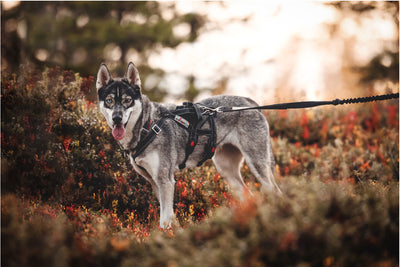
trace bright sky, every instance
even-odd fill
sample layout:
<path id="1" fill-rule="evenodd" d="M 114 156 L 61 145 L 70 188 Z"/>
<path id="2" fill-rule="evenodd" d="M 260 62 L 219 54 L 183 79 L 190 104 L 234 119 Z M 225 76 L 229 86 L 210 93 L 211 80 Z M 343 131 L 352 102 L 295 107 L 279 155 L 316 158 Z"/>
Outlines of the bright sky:
<path id="1" fill-rule="evenodd" d="M 286 1 L 273 3 L 266 1 L 192 2 L 181 1 L 176 3 L 178 11 L 183 13 L 194 12 L 207 15 L 210 22 L 205 25 L 204 31 L 195 43 L 183 43 L 175 49 L 161 49 L 159 54 L 150 55 L 149 62 L 151 66 L 163 69 L 169 73 L 161 84 L 169 93 L 176 94 L 182 93 L 188 86 L 186 77 L 192 75 L 196 78 L 195 85 L 199 88 L 215 88 L 221 80 L 228 78 L 226 94 L 232 94 L 252 97 L 260 102 L 268 102 L 272 98 L 286 98 L 282 94 L 298 95 L 308 100 L 320 99 L 332 94 L 334 88 L 342 87 L 349 82 L 343 76 L 343 69 L 349 61 L 356 63 L 366 63 L 383 48 L 396 49 L 397 28 L 388 14 L 372 13 L 361 20 L 355 15 L 345 17 L 333 7 L 325 5 L 321 2 Z M 188 30 L 183 24 L 175 30 L 175 34 L 187 34 Z M 340 21 L 336 34 L 331 34 L 332 25 Z M 205 98 L 207 92 L 199 96 Z M 151 76 L 148 82 L 152 83 Z"/>

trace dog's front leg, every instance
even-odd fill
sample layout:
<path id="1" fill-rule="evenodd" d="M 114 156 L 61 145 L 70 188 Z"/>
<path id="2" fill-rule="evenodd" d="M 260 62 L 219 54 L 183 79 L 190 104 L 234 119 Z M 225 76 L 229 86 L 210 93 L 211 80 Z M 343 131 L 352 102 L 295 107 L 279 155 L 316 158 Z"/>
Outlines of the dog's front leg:
<path id="1" fill-rule="evenodd" d="M 171 172 L 172 167 L 160 163 L 160 159 L 159 155 L 155 150 L 142 156 L 137 158 L 137 165 L 132 158 L 132 163 L 136 170 L 141 174 L 151 183 L 156 196 L 160 203 L 160 227 L 166 229 L 170 228 L 173 222 L 175 224 L 175 217 L 173 209 L 174 190 L 175 182 L 173 175 Z"/>
<path id="2" fill-rule="evenodd" d="M 164 229 L 167 229 L 171 227 L 171 224 L 175 222 L 175 217 L 173 209 L 174 189 L 175 184 L 173 179 L 167 179 L 168 180 L 160 181 L 158 184 L 159 197 L 160 205 L 160 227 Z"/>

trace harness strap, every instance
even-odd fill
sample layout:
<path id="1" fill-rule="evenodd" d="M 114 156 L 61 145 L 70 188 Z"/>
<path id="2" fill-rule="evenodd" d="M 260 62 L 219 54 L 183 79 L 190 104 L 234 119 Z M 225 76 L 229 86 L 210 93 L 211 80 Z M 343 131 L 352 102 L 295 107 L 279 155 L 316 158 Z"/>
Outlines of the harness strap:
<path id="1" fill-rule="evenodd" d="M 200 130 L 204 123 L 212 118 L 209 116 L 203 118 L 202 113 L 198 105 L 188 102 L 184 102 L 183 106 L 177 107 L 177 109 L 174 113 L 178 112 L 183 109 L 187 113 L 181 113 L 182 116 L 187 115 L 191 116 L 192 120 L 191 127 L 186 128 L 189 134 L 188 142 L 185 149 L 185 157 L 181 164 L 178 165 L 179 169 L 184 169 L 186 166 L 186 162 L 189 157 L 193 152 L 198 142 L 198 135 L 205 135 L 211 132 L 210 130 Z M 203 162 L 209 158 L 207 158 L 200 160 Z"/>
<path id="2" fill-rule="evenodd" d="M 184 169 L 186 166 L 186 162 L 189 156 L 193 153 L 194 149 L 198 142 L 198 135 L 194 132 L 196 131 L 190 131 L 189 134 L 189 139 L 185 149 L 185 157 L 182 163 L 178 165 L 179 169 Z"/>
<path id="3" fill-rule="evenodd" d="M 135 148 L 129 150 L 133 153 L 132 158 L 134 159 L 141 154 L 162 130 L 162 127 L 165 121 L 169 116 L 163 116 L 153 127 L 152 126 L 150 131 L 150 129 L 151 123 L 148 127 L 148 131 L 147 129 L 143 128 L 140 130 L 145 132 L 147 130 L 148 133 L 146 134 L 144 138 L 142 138 L 142 133 L 138 143 Z"/>
<path id="4" fill-rule="evenodd" d="M 210 114 L 208 117 L 207 121 L 209 122 L 210 130 L 202 130 L 206 133 L 203 134 L 208 134 L 209 138 L 207 143 L 204 147 L 203 158 L 202 160 L 198 162 L 197 166 L 201 166 L 205 161 L 213 157 L 215 153 L 216 145 L 216 130 L 214 118 L 215 114 Z"/>
<path id="5" fill-rule="evenodd" d="M 151 118 L 150 115 L 148 119 L 145 123 L 140 131 L 140 139 L 146 138 L 144 137 L 149 133 L 151 126 Z"/>
<path id="6" fill-rule="evenodd" d="M 176 109 L 173 113 L 177 115 L 183 115 L 188 114 L 195 115 L 195 121 L 198 121 L 202 119 L 202 113 L 199 106 L 190 102 L 184 102 L 183 105 L 179 106 L 178 105 Z"/>
<path id="7" fill-rule="evenodd" d="M 150 130 L 151 124 L 151 118 L 150 115 L 148 119 L 140 130 L 139 140 L 143 140 L 146 137 Z M 134 151 L 136 148 L 136 146 L 133 150 L 131 149 L 124 149 L 122 145 L 120 145 L 121 149 L 123 149 L 124 155 L 125 157 L 130 154 L 130 151 Z"/>

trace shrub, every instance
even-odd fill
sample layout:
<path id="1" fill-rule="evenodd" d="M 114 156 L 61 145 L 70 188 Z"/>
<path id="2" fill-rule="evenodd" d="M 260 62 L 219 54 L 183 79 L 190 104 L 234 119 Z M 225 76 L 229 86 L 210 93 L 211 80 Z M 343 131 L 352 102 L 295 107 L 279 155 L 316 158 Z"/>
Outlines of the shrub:
<path id="1" fill-rule="evenodd" d="M 385 186 L 363 181 L 357 186 L 347 183 L 312 181 L 297 177 L 287 177 L 282 185 L 283 197 L 272 194 L 263 196 L 258 193 L 239 204 L 216 209 L 212 215 L 199 224 L 191 224 L 171 236 L 171 232 L 152 231 L 137 222 L 124 227 L 119 218 L 110 213 L 96 213 L 86 210 L 70 208 L 65 211 L 39 202 L 22 201 L 13 195 L 5 195 L 2 200 L 2 265 L 7 266 L 47 266 L 60 265 L 83 266 L 211 266 L 291 266 L 301 264 L 307 266 L 398 266 L 399 239 L 398 224 L 399 209 L 398 202 L 398 186 L 395 182 Z"/>
<path id="2" fill-rule="evenodd" d="M 105 208 L 112 210 L 112 202 L 118 201 L 120 215 L 128 205 L 137 210 L 147 211 L 148 204 L 153 198 L 150 187 L 131 170 L 118 146 L 114 141 L 102 117 L 93 103 L 85 100 L 84 93 L 92 87 L 93 77 L 83 78 L 71 72 L 56 69 L 49 69 L 43 73 L 23 74 L 20 78 L 2 79 L 2 175 L 2 190 L 6 192 L 18 192 L 22 195 L 38 197 L 44 200 L 52 200 L 60 203 L 65 206 L 84 206 L 95 209 Z M 25 81 L 21 77 L 28 77 Z M 147 218 L 147 213 L 142 215 Z"/>
<path id="3" fill-rule="evenodd" d="M 151 216 L 158 213 L 158 204 L 152 192 L 151 185 L 134 172 L 129 162 L 110 133 L 110 130 L 95 104 L 85 99 L 85 94 L 92 89 L 93 77 L 83 78 L 70 71 L 62 71 L 58 68 L 52 68 L 42 72 L 25 73 L 21 76 L 3 77 L 2 82 L 2 178 L 2 192 L 17 192 L 22 196 L 39 198 L 45 201 L 49 200 L 60 203 L 66 208 L 71 206 L 84 207 L 97 211 L 105 209 L 113 211 L 121 217 L 133 211 L 136 219 L 145 222 L 158 219 Z M 203 170 L 196 177 L 185 179 L 192 174 L 185 172 L 178 179 L 177 194 L 175 203 L 179 218 L 183 224 L 189 213 L 195 222 L 204 217 L 212 206 L 218 206 L 223 200 L 222 194 L 226 195 L 226 186 L 221 180 L 220 189 L 211 195 L 202 194 L 215 188 L 202 178 Z M 204 200 L 204 204 L 196 205 L 192 203 L 198 197 Z"/>

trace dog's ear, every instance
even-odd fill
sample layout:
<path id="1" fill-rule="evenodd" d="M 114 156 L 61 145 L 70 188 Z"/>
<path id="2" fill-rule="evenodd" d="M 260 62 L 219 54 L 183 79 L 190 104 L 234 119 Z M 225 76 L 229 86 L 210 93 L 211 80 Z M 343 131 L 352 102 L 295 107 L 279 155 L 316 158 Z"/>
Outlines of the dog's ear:
<path id="1" fill-rule="evenodd" d="M 129 84 L 139 86 L 137 87 L 141 88 L 141 82 L 138 69 L 136 67 L 131 61 L 128 65 L 127 71 L 125 77 L 129 83 Z"/>
<path id="2" fill-rule="evenodd" d="M 97 75 L 97 79 L 96 86 L 97 90 L 98 90 L 109 83 L 112 79 L 111 75 L 106 65 L 103 62 L 100 67 Z"/>

